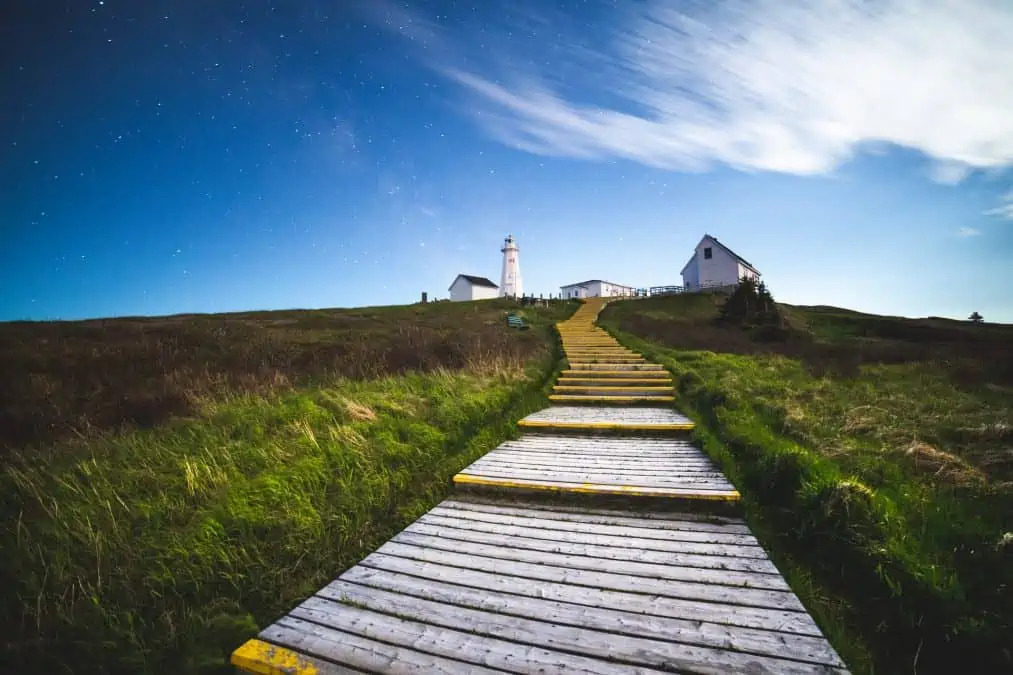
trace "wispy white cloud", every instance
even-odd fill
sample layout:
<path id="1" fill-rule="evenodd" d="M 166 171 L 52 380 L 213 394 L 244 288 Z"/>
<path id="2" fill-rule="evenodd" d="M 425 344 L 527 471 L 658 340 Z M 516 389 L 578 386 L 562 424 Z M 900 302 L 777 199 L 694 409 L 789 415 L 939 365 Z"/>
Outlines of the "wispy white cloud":
<path id="1" fill-rule="evenodd" d="M 959 237 L 970 237 L 980 235 L 982 232 L 978 229 L 970 227 L 960 227 L 957 233 Z"/>
<path id="2" fill-rule="evenodd" d="M 985 211 L 983 215 L 993 216 L 1008 220 L 1013 220 L 1013 189 L 1000 197 L 1001 205 L 995 208 Z"/>
<path id="3" fill-rule="evenodd" d="M 923 152 L 936 164 L 929 174 L 940 182 L 958 183 L 972 170 L 1013 166 L 1013 4 L 1003 0 L 823 0 L 731 0 L 718 4 L 649 0 L 622 14 L 603 44 L 591 43 L 578 31 L 543 31 L 556 46 L 553 58 L 518 73 L 518 64 L 535 62 L 528 54 L 507 52 L 499 70 L 471 65 L 486 51 L 475 48 L 473 58 L 443 64 L 442 71 L 472 94 L 469 108 L 488 134 L 507 145 L 536 154 L 594 159 L 624 158 L 659 168 L 699 170 L 717 162 L 743 169 L 803 174 L 825 174 L 864 148 L 890 144 Z"/>

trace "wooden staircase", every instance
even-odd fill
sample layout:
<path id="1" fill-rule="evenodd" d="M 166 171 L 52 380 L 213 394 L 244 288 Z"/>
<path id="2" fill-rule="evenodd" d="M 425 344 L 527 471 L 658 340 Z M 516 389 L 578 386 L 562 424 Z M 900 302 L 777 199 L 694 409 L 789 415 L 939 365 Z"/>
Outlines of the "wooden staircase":
<path id="1" fill-rule="evenodd" d="M 638 673 L 847 674 L 845 666 L 742 520 L 703 509 L 738 505 L 739 493 L 688 436 L 694 423 L 674 409 L 673 379 L 662 367 L 625 348 L 594 323 L 606 300 L 593 297 L 559 327 L 568 364 L 548 397 L 555 404 L 520 420 L 521 437 L 505 442 L 454 476 L 456 493 L 234 652 L 231 660 L 242 672 L 310 675 L 328 673 L 532 673 L 558 675 Z"/>

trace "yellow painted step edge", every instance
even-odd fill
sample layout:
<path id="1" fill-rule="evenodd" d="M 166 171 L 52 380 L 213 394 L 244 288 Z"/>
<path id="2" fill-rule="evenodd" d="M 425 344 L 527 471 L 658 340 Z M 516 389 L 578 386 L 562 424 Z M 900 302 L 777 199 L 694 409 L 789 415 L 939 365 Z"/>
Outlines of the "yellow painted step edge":
<path id="1" fill-rule="evenodd" d="M 660 365 L 649 362 L 634 361 L 630 362 L 602 361 L 567 361 L 571 368 L 569 369 L 578 369 L 572 367 L 579 366 L 629 366 L 631 370 L 618 370 L 615 372 L 655 371 L 660 372 L 669 372 Z M 649 368 L 644 366 L 650 366 Z"/>
<path id="2" fill-rule="evenodd" d="M 616 378 L 612 377 L 600 378 L 562 377 L 557 380 L 556 386 L 588 386 L 609 385 L 620 388 L 631 385 L 633 386 L 654 384 L 660 386 L 665 386 L 672 387 L 674 382 L 669 378 Z M 576 384 L 579 382 L 590 382 L 591 384 L 582 385 Z"/>
<path id="3" fill-rule="evenodd" d="M 583 354 L 595 354 L 621 356 L 630 356 L 643 357 L 643 355 L 630 350 L 620 349 L 602 349 L 598 348 L 594 349 L 581 348 L 577 348 L 570 346 L 572 347 L 564 347 L 564 351 L 568 353 Z"/>
<path id="4" fill-rule="evenodd" d="M 588 374 L 600 375 L 603 374 L 627 374 L 634 373 L 638 374 L 645 373 L 663 373 L 663 377 L 651 379 L 670 379 L 670 375 L 667 370 L 661 369 L 618 370 L 604 370 L 566 369 L 560 372 L 562 377 L 570 377 Z"/>
<path id="5" fill-rule="evenodd" d="M 676 494 L 667 494 L 663 492 L 645 491 L 635 486 L 592 486 L 592 484 L 574 485 L 573 487 L 535 483 L 529 483 L 514 481 L 507 479 L 499 480 L 461 474 L 457 474 L 453 478 L 454 484 L 463 484 L 484 485 L 520 489 L 528 489 L 589 494 L 618 494 L 649 497 L 656 497 L 718 501 L 739 501 L 741 497 L 737 490 L 728 491 L 692 492 L 686 491 Z"/>
<path id="6" fill-rule="evenodd" d="M 595 385 L 579 385 L 557 384 L 553 389 L 564 390 L 583 390 L 612 391 L 616 390 L 631 391 L 673 391 L 673 386 L 643 386 L 617 385 L 613 387 L 606 387 Z"/>
<path id="7" fill-rule="evenodd" d="M 250 639 L 231 654 L 231 663 L 242 671 L 259 675 L 316 675 L 319 671 L 317 667 L 305 657 L 291 650 L 276 646 L 257 639 Z"/>
<path id="8" fill-rule="evenodd" d="M 658 403 L 663 402 L 674 402 L 675 398 L 672 396 L 638 396 L 634 395 L 626 396 L 617 395 L 613 396 L 607 395 L 593 395 L 553 394 L 548 396 L 549 401 L 556 402 L 595 402 L 606 403 L 610 402 L 619 403 L 644 402 Z"/>

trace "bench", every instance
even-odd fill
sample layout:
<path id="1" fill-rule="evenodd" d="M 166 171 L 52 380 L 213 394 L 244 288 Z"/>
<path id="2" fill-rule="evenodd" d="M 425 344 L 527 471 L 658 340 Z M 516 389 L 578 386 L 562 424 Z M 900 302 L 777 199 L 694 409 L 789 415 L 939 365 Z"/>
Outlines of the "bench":
<path id="1" fill-rule="evenodd" d="M 507 316 L 507 323 L 508 327 L 514 328 L 525 329 L 529 327 L 524 323 L 523 319 L 515 315 L 511 314 Z"/>

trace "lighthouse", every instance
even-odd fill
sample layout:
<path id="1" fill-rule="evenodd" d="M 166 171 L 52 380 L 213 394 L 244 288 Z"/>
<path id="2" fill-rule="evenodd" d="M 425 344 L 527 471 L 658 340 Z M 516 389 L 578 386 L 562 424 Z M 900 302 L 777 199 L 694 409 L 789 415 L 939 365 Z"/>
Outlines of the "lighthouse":
<path id="1" fill-rule="evenodd" d="M 501 250 L 503 254 L 503 262 L 500 289 L 500 297 L 523 297 L 522 281 L 519 266 L 519 249 L 512 235 L 508 235 Z"/>

